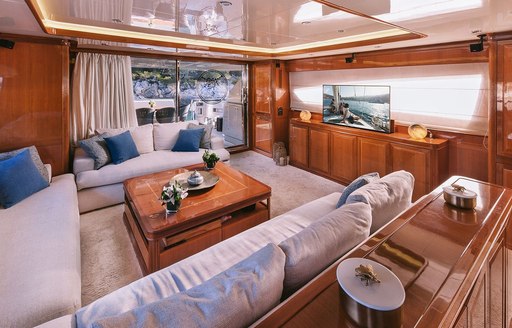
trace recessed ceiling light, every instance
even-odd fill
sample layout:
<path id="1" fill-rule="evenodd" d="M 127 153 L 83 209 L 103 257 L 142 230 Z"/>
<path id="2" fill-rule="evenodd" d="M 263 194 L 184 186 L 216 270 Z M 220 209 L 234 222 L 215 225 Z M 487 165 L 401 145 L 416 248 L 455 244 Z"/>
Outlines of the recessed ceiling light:
<path id="1" fill-rule="evenodd" d="M 301 24 L 306 25 L 306 24 L 310 24 L 312 22 L 308 21 L 305 21 L 301 22 Z"/>
<path id="2" fill-rule="evenodd" d="M 471 33 L 477 35 L 477 34 L 481 34 L 482 32 L 482 30 L 480 29 L 475 29 L 471 31 Z"/>
<path id="3" fill-rule="evenodd" d="M 343 33 L 346 31 L 342 29 L 338 29 L 337 32 L 339 33 Z"/>
<path id="4" fill-rule="evenodd" d="M 219 1 L 219 3 L 223 6 L 230 6 L 233 4 L 229 1 L 228 1 L 222 0 L 224 1 Z"/>

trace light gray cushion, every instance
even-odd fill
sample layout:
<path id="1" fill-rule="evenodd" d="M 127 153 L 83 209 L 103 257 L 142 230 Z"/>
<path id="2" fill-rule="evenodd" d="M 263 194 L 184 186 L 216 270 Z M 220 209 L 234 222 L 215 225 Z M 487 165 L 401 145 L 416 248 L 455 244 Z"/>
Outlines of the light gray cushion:
<path id="1" fill-rule="evenodd" d="M 107 132 L 102 134 L 94 136 L 90 138 L 79 141 L 80 146 L 86 153 L 90 157 L 94 160 L 94 169 L 96 170 L 111 162 L 111 156 L 104 138 L 108 136 Z"/>
<path id="2" fill-rule="evenodd" d="M 211 148 L 211 142 L 213 125 L 208 125 L 210 124 L 204 125 L 200 125 L 193 123 L 188 124 L 188 129 L 199 129 L 203 128 L 204 130 L 200 143 L 200 148 L 204 148 L 209 149 Z"/>
<path id="3" fill-rule="evenodd" d="M 192 123 L 197 124 L 197 121 L 188 121 L 184 122 L 179 122 L 159 124 L 154 124 L 153 134 L 154 140 L 154 150 L 168 150 L 172 149 L 178 139 L 180 129 L 187 129 L 189 124 Z"/>
<path id="4" fill-rule="evenodd" d="M 7 209 L 0 209 L 0 296 L 0 327 L 31 327 L 67 314 L 74 313 L 81 305 L 80 228 L 76 187 L 72 173 L 53 177 L 51 185 L 26 199 L 17 206 Z"/>
<path id="5" fill-rule="evenodd" d="M 361 176 L 357 178 L 353 181 L 343 190 L 339 200 L 336 206 L 336 208 L 338 208 L 344 205 L 349 195 L 356 190 L 369 183 L 378 180 L 380 177 L 378 172 L 372 172 L 374 173 L 369 173 Z"/>
<path id="6" fill-rule="evenodd" d="M 412 195 L 414 186 L 414 176 L 406 171 L 402 170 L 391 173 L 376 181 L 366 185 L 353 192 L 347 199 L 347 204 L 358 202 L 363 202 L 370 205 L 372 213 L 372 223 L 370 233 L 373 233 L 386 224 L 400 213 L 411 206 Z"/>
<path id="7" fill-rule="evenodd" d="M 153 138 L 153 124 L 147 124 L 140 126 L 125 128 L 114 129 L 100 128 L 96 129 L 96 133 L 101 134 L 106 133 L 108 137 L 116 136 L 128 130 L 131 135 L 139 153 L 139 154 L 148 153 L 154 151 Z"/>
<path id="8" fill-rule="evenodd" d="M 80 310 L 82 317 L 95 316 L 95 318 L 113 316 L 123 313 L 143 305 L 148 304 L 187 290 L 201 284 L 246 258 L 269 243 L 277 244 L 300 231 L 326 214 L 334 210 L 340 193 L 336 192 L 308 203 L 223 241 L 198 253 L 156 272 L 146 276 L 97 300 Z M 91 323 L 94 319 L 83 319 Z"/>
<path id="9" fill-rule="evenodd" d="M 44 178 L 45 180 L 49 181 L 50 179 L 48 172 L 43 163 L 41 159 L 35 146 L 29 146 L 31 147 L 26 147 L 8 152 L 0 153 L 0 161 L 11 158 L 15 156 L 24 150 L 28 148 L 30 153 L 31 158 L 35 165 L 37 169 L 41 174 Z"/>
<path id="10" fill-rule="evenodd" d="M 235 327 L 246 327 L 252 323 L 278 304 L 281 296 L 283 286 L 285 257 L 280 248 L 273 244 L 269 244 L 260 250 L 223 272 L 202 284 L 188 290 L 113 317 L 108 317 L 93 323 L 91 327 Z M 81 312 L 77 311 L 77 327 L 86 327 L 89 323 L 82 320 Z"/>
<path id="11" fill-rule="evenodd" d="M 355 203 L 346 205 L 327 214 L 297 234 L 285 240 L 279 244 L 286 256 L 284 288 L 284 296 L 287 297 L 309 281 L 337 259 L 369 236 L 371 221 L 371 209 L 366 203 Z"/>

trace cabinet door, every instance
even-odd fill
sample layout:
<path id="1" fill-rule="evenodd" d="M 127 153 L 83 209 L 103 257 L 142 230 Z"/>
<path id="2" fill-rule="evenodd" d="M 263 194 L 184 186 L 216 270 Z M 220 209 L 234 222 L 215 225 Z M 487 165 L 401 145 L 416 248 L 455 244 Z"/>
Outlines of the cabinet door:
<path id="1" fill-rule="evenodd" d="M 388 154 L 389 142 L 379 141 L 371 139 L 359 138 L 359 152 L 360 156 L 359 161 L 359 170 L 358 174 L 360 175 L 372 172 L 378 172 L 380 176 L 386 175 L 388 171 L 387 166 L 388 158 Z"/>
<path id="2" fill-rule="evenodd" d="M 490 312 L 489 318 L 491 328 L 505 327 L 504 320 L 506 320 L 506 313 L 504 305 L 506 295 L 504 292 L 506 275 L 505 274 L 504 240 L 503 238 L 494 255 L 489 262 L 489 303 L 487 307 Z"/>
<path id="3" fill-rule="evenodd" d="M 358 166 L 357 145 L 357 137 L 355 136 L 332 132 L 330 142 L 330 169 L 332 177 L 347 183 L 349 183 L 358 177 L 357 170 Z"/>
<path id="4" fill-rule="evenodd" d="M 270 116 L 261 114 L 256 114 L 254 121 L 255 122 L 254 131 L 254 144 L 255 148 L 268 153 L 272 155 L 272 122 Z"/>
<path id="5" fill-rule="evenodd" d="M 311 170 L 327 174 L 329 174 L 329 132 L 324 130 L 310 129 L 309 134 L 309 167 Z"/>
<path id="6" fill-rule="evenodd" d="M 432 187 L 431 183 L 430 164 L 430 151 L 426 149 L 420 149 L 399 145 L 391 144 L 392 171 L 405 170 L 413 174 L 414 178 L 415 178 L 413 196 L 413 201 L 426 194 L 431 191 Z"/>
<path id="7" fill-rule="evenodd" d="M 308 128 L 302 126 L 290 125 L 290 138 L 289 142 L 290 154 L 290 162 L 295 165 L 300 167 L 307 168 L 308 166 Z"/>
<path id="8" fill-rule="evenodd" d="M 496 176 L 496 181 L 497 183 L 502 185 L 505 187 L 512 188 L 512 166 L 505 164 L 498 163 L 497 165 Z"/>
<path id="9" fill-rule="evenodd" d="M 498 155 L 512 157 L 512 65 L 509 64 L 512 62 L 512 43 L 499 45 L 497 58 L 498 62 L 497 101 L 497 151 Z"/>
<path id="10" fill-rule="evenodd" d="M 254 97 L 254 106 L 253 111 L 257 113 L 266 113 L 270 114 L 272 105 L 272 92 L 271 88 L 272 64 L 271 62 L 267 62 L 263 63 L 257 63 L 253 65 Z"/>

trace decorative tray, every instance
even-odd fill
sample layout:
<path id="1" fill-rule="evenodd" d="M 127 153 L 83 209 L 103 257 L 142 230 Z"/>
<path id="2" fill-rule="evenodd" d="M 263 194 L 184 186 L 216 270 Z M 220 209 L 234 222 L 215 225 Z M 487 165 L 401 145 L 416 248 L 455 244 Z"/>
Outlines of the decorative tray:
<path id="1" fill-rule="evenodd" d="M 197 171 L 202 175 L 204 180 L 201 184 L 193 186 L 190 185 L 187 180 L 188 178 L 193 172 L 189 171 L 190 172 L 179 173 L 181 174 L 176 175 L 170 180 L 169 184 L 175 183 L 173 182 L 178 181 L 183 187 L 189 190 L 199 190 L 213 187 L 219 181 L 219 177 L 213 173 L 206 171 Z"/>

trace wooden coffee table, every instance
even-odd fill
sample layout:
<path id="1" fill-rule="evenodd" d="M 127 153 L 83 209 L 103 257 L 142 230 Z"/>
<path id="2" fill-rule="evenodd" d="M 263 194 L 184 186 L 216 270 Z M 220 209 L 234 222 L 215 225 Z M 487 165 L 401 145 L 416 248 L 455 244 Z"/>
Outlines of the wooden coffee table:
<path id="1" fill-rule="evenodd" d="M 213 188 L 190 191 L 188 197 L 184 199 L 178 213 L 167 214 L 159 199 L 163 187 L 175 175 L 195 169 L 201 170 L 203 166 L 199 165 L 165 171 L 129 179 L 124 182 L 125 200 L 124 220 L 144 274 L 152 273 L 269 219 L 271 191 L 270 187 L 222 163 L 218 163 L 211 172 L 219 176 L 220 180 Z"/>

